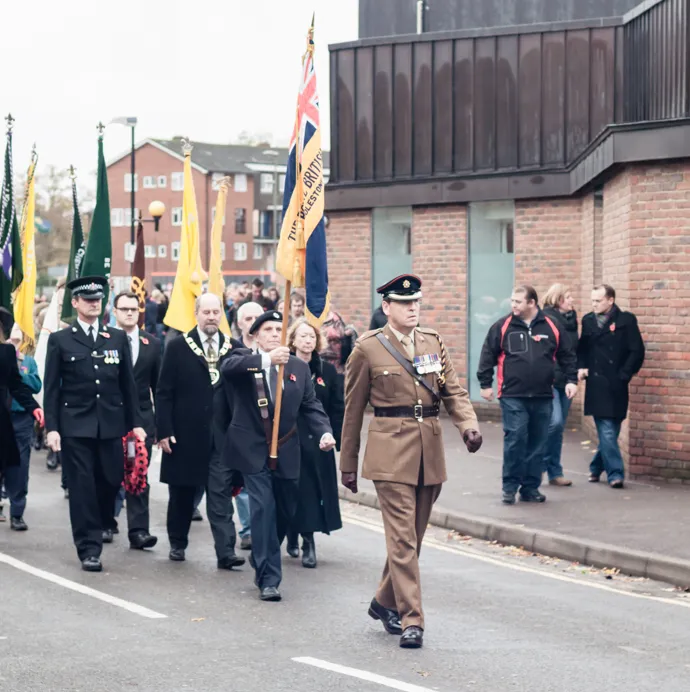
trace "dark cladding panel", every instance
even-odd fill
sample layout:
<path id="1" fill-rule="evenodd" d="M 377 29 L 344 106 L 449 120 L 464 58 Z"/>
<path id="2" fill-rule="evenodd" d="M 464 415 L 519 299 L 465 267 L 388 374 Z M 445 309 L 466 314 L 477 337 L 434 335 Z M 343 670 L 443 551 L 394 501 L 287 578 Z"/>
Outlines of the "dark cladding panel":
<path id="1" fill-rule="evenodd" d="M 355 181 L 355 119 L 354 106 L 355 84 L 355 50 L 341 50 L 338 55 L 338 81 L 337 92 L 338 124 L 337 149 L 339 182 Z"/>
<path id="2" fill-rule="evenodd" d="M 542 164 L 555 164 L 564 162 L 564 138 L 565 102 L 564 98 L 565 74 L 565 34 L 561 32 L 543 34 L 542 67 L 542 90 L 543 94 L 542 117 Z"/>
<path id="3" fill-rule="evenodd" d="M 474 169 L 474 42 L 470 39 L 455 40 L 454 88 L 454 171 L 469 171 Z"/>
<path id="4" fill-rule="evenodd" d="M 432 173 L 433 167 L 433 104 L 432 91 L 433 83 L 432 60 L 432 52 L 433 44 L 429 42 L 414 43 L 413 57 L 414 71 L 413 122 L 413 169 L 414 175 L 428 175 Z"/>
<path id="5" fill-rule="evenodd" d="M 412 95 L 411 91 L 412 79 L 412 44 L 396 44 L 394 48 L 394 72 L 395 76 L 394 93 L 394 176 L 409 176 L 412 172 Z"/>
<path id="6" fill-rule="evenodd" d="M 518 82 L 519 106 L 519 166 L 539 166 L 541 157 L 541 128 L 542 106 L 542 67 L 541 34 L 528 34 L 520 37 L 519 56 L 519 78 Z"/>
<path id="7" fill-rule="evenodd" d="M 479 38 L 475 42 L 475 113 L 474 117 L 475 129 L 474 135 L 475 145 L 475 170 L 493 169 L 496 164 L 496 38 Z"/>
<path id="8" fill-rule="evenodd" d="M 496 120 L 497 124 L 496 145 L 496 164 L 498 168 L 515 168 L 518 164 L 518 36 L 504 36 L 498 38 L 497 49 L 496 80 Z"/>
<path id="9" fill-rule="evenodd" d="M 453 160 L 453 47 L 452 41 L 439 41 L 434 44 L 434 83 L 433 87 L 434 97 L 434 172 L 452 172 Z"/>
<path id="10" fill-rule="evenodd" d="M 377 179 L 393 177 L 393 119 L 392 96 L 392 45 L 375 47 L 374 66 L 375 66 L 374 81 L 374 175 Z"/>
<path id="11" fill-rule="evenodd" d="M 567 67 L 566 92 L 566 149 L 565 156 L 566 162 L 570 162 L 588 146 L 590 139 L 589 131 L 590 99 L 590 34 L 588 30 L 568 32 L 566 38 L 566 63 Z"/>
<path id="12" fill-rule="evenodd" d="M 337 77 L 338 71 L 337 67 L 338 63 L 338 53 L 334 51 L 329 54 L 330 70 L 330 117 L 331 139 L 334 143 L 338 143 L 338 116 L 337 111 L 338 81 Z M 335 182 L 339 180 L 337 153 L 338 146 L 333 146 L 330 155 L 330 181 Z"/>
<path id="13" fill-rule="evenodd" d="M 605 127 L 615 121 L 615 105 L 614 101 L 615 93 L 615 28 L 592 29 L 590 50 L 591 54 L 590 106 L 590 122 L 591 138 L 595 138 Z"/>
<path id="14" fill-rule="evenodd" d="M 356 53 L 356 106 L 357 122 L 356 145 L 356 171 L 358 180 L 371 180 L 373 176 L 373 134 L 374 130 L 373 121 L 373 47 L 359 47 Z"/>

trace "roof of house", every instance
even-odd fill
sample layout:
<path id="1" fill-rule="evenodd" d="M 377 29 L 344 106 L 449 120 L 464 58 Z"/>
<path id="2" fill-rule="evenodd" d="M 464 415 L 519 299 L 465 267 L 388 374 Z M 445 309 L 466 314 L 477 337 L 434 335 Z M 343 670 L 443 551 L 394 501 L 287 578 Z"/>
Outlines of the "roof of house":
<path id="1" fill-rule="evenodd" d="M 279 147 L 219 144 L 200 142 L 191 142 L 193 148 L 191 153 L 192 164 L 196 169 L 204 173 L 250 173 L 258 171 L 267 166 L 275 166 L 284 167 L 288 157 L 288 149 Z M 183 160 L 181 136 L 170 139 L 147 139 L 136 145 L 136 150 L 148 144 L 165 151 L 179 160 Z M 109 166 L 128 156 L 130 152 L 125 152 L 108 162 Z M 329 152 L 323 151 L 324 169 L 329 169 Z M 279 155 L 266 154 L 267 151 L 276 151 Z"/>

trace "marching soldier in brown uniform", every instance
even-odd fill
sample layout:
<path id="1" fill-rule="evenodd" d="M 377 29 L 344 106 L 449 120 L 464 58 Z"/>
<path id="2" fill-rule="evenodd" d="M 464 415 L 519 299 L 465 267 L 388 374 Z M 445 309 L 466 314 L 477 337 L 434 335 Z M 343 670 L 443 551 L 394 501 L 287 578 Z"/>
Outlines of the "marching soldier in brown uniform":
<path id="1" fill-rule="evenodd" d="M 467 392 L 460 385 L 441 338 L 434 330 L 418 327 L 422 280 L 412 275 L 403 275 L 378 288 L 388 323 L 384 328 L 368 332 L 358 340 L 346 366 L 345 407 L 340 462 L 343 485 L 356 493 L 360 434 L 367 403 L 373 405 L 375 416 L 370 423 L 362 475 L 374 482 L 383 518 L 388 556 L 379 587 L 369 609 L 369 616 L 381 621 L 388 633 L 401 635 L 400 646 L 404 648 L 422 647 L 424 630 L 418 557 L 432 507 L 447 479 L 439 413 L 441 400 L 470 452 L 478 451 L 482 443 L 477 420 Z"/>

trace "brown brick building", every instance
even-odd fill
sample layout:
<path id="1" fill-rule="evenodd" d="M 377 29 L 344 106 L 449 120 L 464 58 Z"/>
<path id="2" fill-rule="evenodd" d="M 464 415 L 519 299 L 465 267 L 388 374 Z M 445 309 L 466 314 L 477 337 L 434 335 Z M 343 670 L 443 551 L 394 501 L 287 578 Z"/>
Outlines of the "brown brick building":
<path id="1" fill-rule="evenodd" d="M 637 314 L 647 347 L 646 365 L 632 383 L 630 413 L 621 440 L 631 474 L 690 483 L 690 434 L 685 430 L 690 408 L 690 96 L 688 0 L 652 0 L 617 18 L 367 39 L 331 47 L 332 155 L 330 184 L 327 190 L 329 262 L 335 307 L 364 330 L 377 304 L 373 288 L 390 275 L 411 270 L 424 278 L 424 322 L 439 329 L 450 346 L 457 369 L 478 401 L 477 360 L 488 326 L 508 311 L 512 285 L 529 281 L 542 293 L 556 280 L 572 286 L 580 316 L 589 310 L 592 285 L 605 280 L 617 289 L 620 306 Z M 571 421 L 582 415 L 575 407 Z"/>
<path id="2" fill-rule="evenodd" d="M 209 268 L 209 245 L 217 195 L 217 183 L 225 174 L 231 178 L 231 185 L 228 195 L 223 236 L 224 261 L 223 266 L 226 282 L 250 280 L 260 275 L 267 284 L 273 282 L 274 256 L 277 239 L 274 226 L 280 231 L 287 150 L 248 146 L 193 143 L 192 159 L 193 175 L 199 221 L 202 264 Z M 148 139 L 136 146 L 135 208 L 142 210 L 144 218 L 148 218 L 148 205 L 155 200 L 161 200 L 167 208 L 156 234 L 152 222 L 144 225 L 146 252 L 147 284 L 172 282 L 175 275 L 182 219 L 183 161 L 181 137 L 170 140 Z M 130 159 L 129 152 L 108 163 L 108 175 L 113 245 L 113 276 L 118 287 L 128 282 L 134 249 L 130 246 L 131 222 L 131 186 Z"/>

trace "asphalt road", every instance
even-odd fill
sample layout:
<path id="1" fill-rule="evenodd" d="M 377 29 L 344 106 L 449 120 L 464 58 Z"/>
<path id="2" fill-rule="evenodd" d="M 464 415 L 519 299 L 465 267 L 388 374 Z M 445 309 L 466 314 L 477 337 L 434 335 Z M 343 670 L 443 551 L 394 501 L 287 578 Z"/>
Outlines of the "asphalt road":
<path id="1" fill-rule="evenodd" d="M 128 550 L 125 533 L 104 549 L 104 574 L 81 573 L 70 538 L 66 502 L 62 497 L 58 475 L 46 472 L 41 455 L 34 458 L 27 520 L 31 528 L 25 535 L 11 532 L 7 524 L 0 525 L 0 688 L 4 692 L 152 691 L 191 690 L 200 692 L 361 690 L 367 692 L 395 689 L 411 692 L 437 691 L 628 692 L 686 692 L 690 687 L 690 597 L 665 585 L 613 575 L 459 537 L 433 528 L 421 557 L 427 622 L 424 650 L 407 651 L 365 614 L 385 557 L 379 513 L 351 505 L 343 507 L 346 528 L 330 537 L 317 537 L 318 570 L 304 570 L 298 561 L 285 557 L 282 603 L 260 603 L 249 567 L 230 573 L 217 571 L 208 522 L 193 524 L 187 563 L 169 563 L 164 528 L 166 488 L 156 484 L 153 489 L 153 530 L 161 539 L 158 548 L 147 554 Z M 83 585 L 97 591 L 79 592 Z"/>

